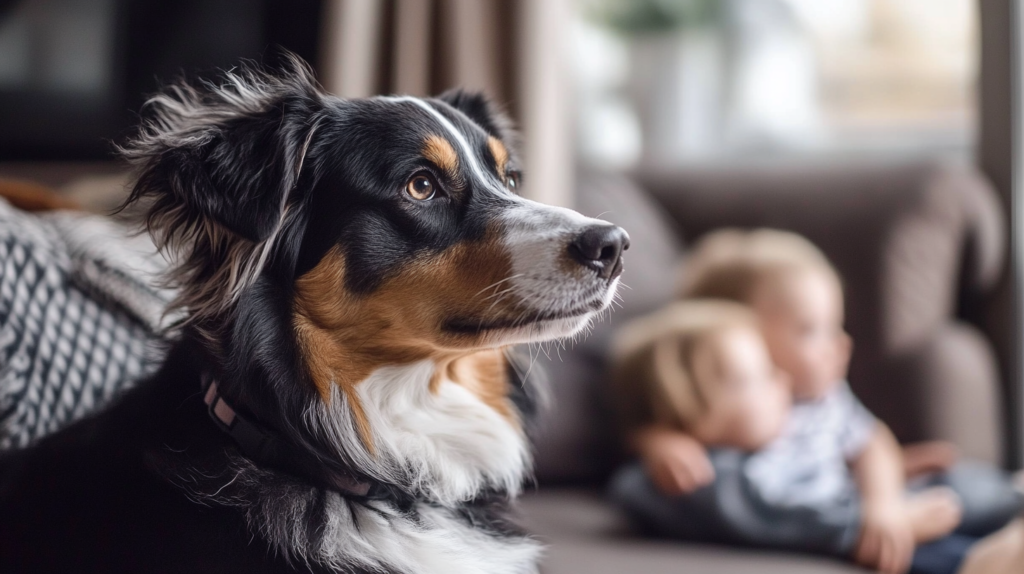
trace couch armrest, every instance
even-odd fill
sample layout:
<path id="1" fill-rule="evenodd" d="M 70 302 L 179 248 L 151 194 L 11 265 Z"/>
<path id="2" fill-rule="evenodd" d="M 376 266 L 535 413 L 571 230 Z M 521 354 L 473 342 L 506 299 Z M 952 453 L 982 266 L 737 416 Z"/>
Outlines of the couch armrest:
<path id="1" fill-rule="evenodd" d="M 877 413 L 893 423 L 908 440 L 937 439 L 949 440 L 957 444 L 964 455 L 983 460 L 998 461 L 1003 453 L 1003 438 L 1000 432 L 1003 428 L 1002 411 L 999 407 L 998 370 L 991 343 L 974 326 L 958 321 L 952 321 L 943 326 L 921 347 L 893 357 L 891 362 L 881 367 L 885 370 L 883 388 L 902 391 L 902 401 L 886 403 L 890 408 Z M 915 405 L 921 416 L 905 417 L 897 410 L 900 404 Z"/>
<path id="2" fill-rule="evenodd" d="M 967 293 L 982 294 L 995 283 L 1003 266 L 1006 248 L 1000 224 L 1002 218 L 994 192 L 984 179 L 970 168 L 929 163 L 830 167 L 763 167 L 732 170 L 711 169 L 673 173 L 640 173 L 636 179 L 656 197 L 681 226 L 688 242 L 712 229 L 725 226 L 782 228 L 801 233 L 821 247 L 843 276 L 847 294 L 847 324 L 856 344 L 850 375 L 851 384 L 866 405 L 881 416 L 903 440 L 943 436 L 958 441 L 965 450 L 988 457 L 999 450 L 997 445 L 979 446 L 971 436 L 999 437 L 997 394 L 1000 387 L 994 367 L 969 373 L 972 354 L 943 356 L 944 368 L 902 368 L 900 363 L 930 348 L 942 348 L 942 334 L 953 326 L 960 297 Z M 971 413 L 953 411 L 969 408 L 966 403 L 936 407 L 929 397 L 940 391 L 948 397 L 980 392 L 984 405 L 973 404 Z M 970 344 L 991 356 L 991 346 L 982 336 Z M 939 363 L 934 352 L 928 360 Z"/>

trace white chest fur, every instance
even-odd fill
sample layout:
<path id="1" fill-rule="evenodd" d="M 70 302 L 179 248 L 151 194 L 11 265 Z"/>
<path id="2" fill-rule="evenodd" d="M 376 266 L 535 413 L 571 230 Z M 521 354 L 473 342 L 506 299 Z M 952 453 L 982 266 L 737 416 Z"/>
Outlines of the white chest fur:
<path id="1" fill-rule="evenodd" d="M 346 397 L 335 389 L 327 404 L 322 404 L 310 412 L 315 432 L 326 432 L 331 442 L 360 469 L 380 480 L 405 485 L 425 497 L 442 505 L 450 505 L 473 498 L 482 490 L 493 487 L 517 495 L 529 462 L 527 444 L 520 428 L 486 404 L 470 390 L 450 380 L 442 380 L 432 391 L 429 383 L 436 367 L 432 361 L 422 361 L 410 365 L 380 368 L 357 386 L 358 397 L 370 429 L 374 452 L 367 449 L 360 438 Z"/>
<path id="2" fill-rule="evenodd" d="M 386 504 L 370 502 L 367 506 L 351 505 L 332 492 L 328 503 L 328 520 L 322 541 L 317 548 L 319 562 L 344 569 L 345 565 L 357 565 L 363 568 L 417 574 L 536 574 L 541 545 L 532 539 L 520 536 L 509 537 L 490 534 L 472 527 L 454 516 L 454 511 L 423 504 L 417 505 L 415 518 L 399 513 Z"/>

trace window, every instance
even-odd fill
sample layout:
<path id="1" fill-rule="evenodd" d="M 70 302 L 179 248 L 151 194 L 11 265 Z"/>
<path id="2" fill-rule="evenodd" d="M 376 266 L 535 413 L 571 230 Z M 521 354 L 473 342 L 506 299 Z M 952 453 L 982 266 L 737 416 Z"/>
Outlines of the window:
<path id="1" fill-rule="evenodd" d="M 579 0 L 573 39 L 578 105 L 578 138 L 583 159 L 626 166 L 640 161 L 652 164 L 684 164 L 743 158 L 773 158 L 798 156 L 939 155 L 965 158 L 971 155 L 975 121 L 975 83 L 978 54 L 976 1 L 957 0 Z"/>

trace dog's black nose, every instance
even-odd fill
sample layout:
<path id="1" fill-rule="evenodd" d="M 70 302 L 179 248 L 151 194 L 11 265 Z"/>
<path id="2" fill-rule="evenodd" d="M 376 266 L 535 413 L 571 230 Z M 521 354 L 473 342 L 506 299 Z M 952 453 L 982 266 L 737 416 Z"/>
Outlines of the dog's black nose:
<path id="1" fill-rule="evenodd" d="M 629 235 L 621 228 L 613 225 L 601 225 L 588 228 L 578 235 L 570 244 L 568 248 L 571 257 L 582 265 L 597 271 L 599 278 L 610 279 L 616 277 L 621 274 L 623 268 L 622 261 L 622 252 L 630 247 Z"/>

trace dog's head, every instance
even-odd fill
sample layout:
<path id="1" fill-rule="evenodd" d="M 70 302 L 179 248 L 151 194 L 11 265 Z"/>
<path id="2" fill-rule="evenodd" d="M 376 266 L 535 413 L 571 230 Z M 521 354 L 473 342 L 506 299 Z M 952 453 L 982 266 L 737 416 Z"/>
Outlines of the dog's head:
<path id="1" fill-rule="evenodd" d="M 303 64 L 295 62 L 280 76 L 247 71 L 228 75 L 223 85 L 176 86 L 151 100 L 152 118 L 123 152 L 139 169 L 133 199 L 149 198 L 148 224 L 157 239 L 175 258 L 171 278 L 190 327 L 208 345 L 226 379 L 266 381 L 260 392 L 236 382 L 234 394 L 259 402 L 270 392 L 280 404 L 260 414 L 280 427 L 294 426 L 306 407 L 304 394 L 283 390 L 284 381 L 307 380 L 306 388 L 327 403 L 339 391 L 352 405 L 365 442 L 372 443 L 372 418 L 358 408 L 356 386 L 380 368 L 432 360 L 437 366 L 432 385 L 442 378 L 459 379 L 468 352 L 575 335 L 612 302 L 629 239 L 622 229 L 565 209 L 538 204 L 519 195 L 522 177 L 509 123 L 483 96 L 454 91 L 435 99 L 392 96 L 346 101 L 322 93 Z M 477 384 L 489 367 L 473 362 L 475 391 L 499 411 L 509 408 L 498 392 Z"/>
<path id="2" fill-rule="evenodd" d="M 304 66 L 296 64 L 283 76 L 265 76 L 251 71 L 228 75 L 224 85 L 199 88 L 177 86 L 150 101 L 156 115 L 125 153 L 141 167 L 134 197 L 153 196 L 148 223 L 160 242 L 178 256 L 174 279 L 189 321 L 202 331 L 221 336 L 233 309 L 262 278 L 282 289 L 292 300 L 293 323 L 299 331 L 321 330 L 340 342 L 388 341 L 384 360 L 558 338 L 576 334 L 608 306 L 615 292 L 629 238 L 620 228 L 567 210 L 537 203 L 519 196 L 522 177 L 509 123 L 482 95 L 451 92 L 433 100 L 399 96 L 342 101 L 319 92 Z"/>

